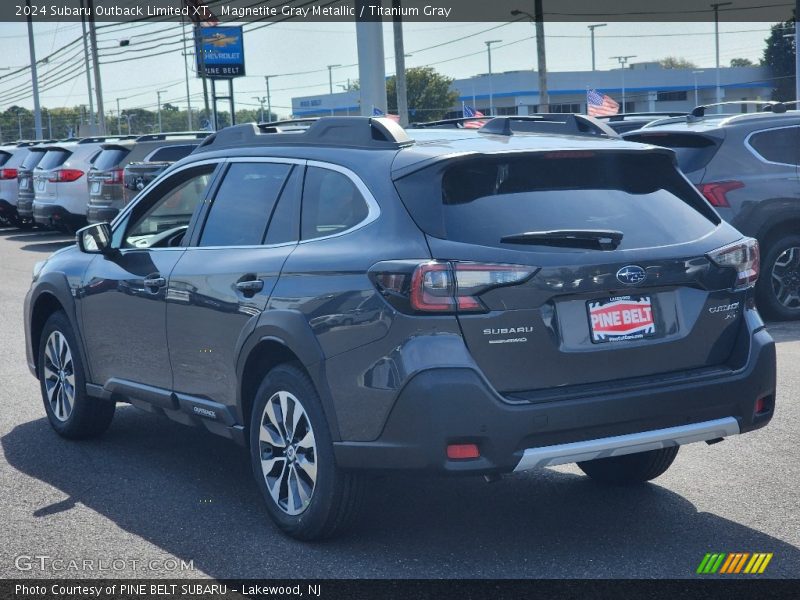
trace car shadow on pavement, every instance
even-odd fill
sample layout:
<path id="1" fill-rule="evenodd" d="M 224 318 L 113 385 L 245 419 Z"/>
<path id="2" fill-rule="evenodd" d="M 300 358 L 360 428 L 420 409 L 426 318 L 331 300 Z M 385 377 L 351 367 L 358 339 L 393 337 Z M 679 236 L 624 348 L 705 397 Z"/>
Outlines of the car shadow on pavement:
<path id="1" fill-rule="evenodd" d="M 70 239 L 56 241 L 27 244 L 20 247 L 21 250 L 46 253 L 51 253 L 63 248 L 74 244 L 74 240 Z"/>
<path id="2" fill-rule="evenodd" d="M 767 323 L 767 328 L 770 334 L 777 343 L 787 342 L 791 342 L 800 340 L 800 321 L 776 321 Z"/>
<path id="3" fill-rule="evenodd" d="M 370 479 L 367 504 L 354 531 L 341 538 L 318 544 L 304 544 L 284 537 L 271 525 L 251 475 L 246 452 L 227 440 L 120 405 L 111 429 L 99 440 L 75 442 L 58 438 L 44 418 L 17 426 L 0 440 L 6 461 L 15 469 L 60 490 L 67 497 L 45 506 L 29 505 L 32 520 L 60 519 L 80 503 L 123 529 L 216 578 L 363 578 L 691 577 L 706 552 L 774 552 L 767 576 L 796 577 L 800 564 L 800 549 L 776 538 L 713 513 L 701 512 L 683 497 L 658 484 L 619 488 L 605 487 L 577 474 L 551 470 L 515 475 L 487 485 L 481 478 L 377 477 Z M 43 522 L 32 528 L 29 542 L 54 552 L 54 528 L 63 527 L 60 521 Z M 712 505 L 718 491 L 711 487 L 702 492 Z M 102 528 L 103 519 L 89 519 L 84 514 L 81 521 Z M 691 468 L 679 456 L 674 469 Z M 104 535 L 92 528 L 86 535 Z M 769 510 L 768 504 L 752 511 Z"/>

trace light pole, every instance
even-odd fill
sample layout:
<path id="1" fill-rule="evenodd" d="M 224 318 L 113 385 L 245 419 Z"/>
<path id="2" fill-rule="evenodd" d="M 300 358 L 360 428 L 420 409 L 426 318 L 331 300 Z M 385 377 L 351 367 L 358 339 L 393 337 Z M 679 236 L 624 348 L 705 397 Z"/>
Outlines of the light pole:
<path id="1" fill-rule="evenodd" d="M 126 114 L 125 117 L 127 121 L 128 132 L 129 136 L 132 132 L 131 121 L 137 115 Z"/>
<path id="2" fill-rule="evenodd" d="M 118 135 L 122 135 L 121 130 L 121 121 L 122 117 L 120 107 L 120 100 L 124 100 L 128 98 L 116 98 L 117 113 L 118 129 Z"/>
<path id="3" fill-rule="evenodd" d="M 333 86 L 332 71 L 333 69 L 342 66 L 339 64 L 332 65 L 326 65 L 329 72 L 329 95 L 333 95 Z M 331 107 L 330 112 L 332 116 L 335 110 Z"/>
<path id="4" fill-rule="evenodd" d="M 535 16 L 525 11 L 517 10 L 510 11 L 513 16 L 525 15 L 535 26 L 537 50 L 537 65 L 539 89 L 539 101 L 538 112 L 549 112 L 549 98 L 547 82 L 546 54 L 544 32 L 542 2 L 541 0 L 535 0 Z"/>
<path id="5" fill-rule="evenodd" d="M 625 78 L 625 70 L 629 59 L 637 56 L 635 55 L 628 55 L 626 56 L 615 56 L 609 58 L 617 59 L 620 65 L 621 69 L 622 91 L 622 100 L 621 113 L 626 113 L 626 101 Z"/>
<path id="6" fill-rule="evenodd" d="M 694 101 L 695 107 L 699 106 L 698 93 L 698 88 L 697 75 L 705 72 L 702 70 L 693 70 L 694 84 Z"/>
<path id="7" fill-rule="evenodd" d="M 270 87 L 269 81 L 271 76 L 267 75 L 266 77 L 265 75 L 266 91 L 267 104 L 268 116 L 268 120 L 272 120 L 271 102 Z"/>
<path id="8" fill-rule="evenodd" d="M 30 63 L 32 83 L 32 88 L 34 108 L 34 117 L 35 135 L 37 139 L 42 139 L 42 123 L 38 81 L 37 66 L 31 14 L 31 0 L 26 0 L 26 7 L 28 8 L 27 25 L 30 59 Z"/>
<path id="9" fill-rule="evenodd" d="M 602 23 L 598 24 L 589 25 L 588 28 L 590 29 L 591 37 L 591 45 L 592 69 L 593 73 L 596 69 L 595 56 L 595 28 L 607 26 L 607 23 Z"/>
<path id="10" fill-rule="evenodd" d="M 81 23 L 83 38 L 83 44 L 85 72 L 87 83 L 89 110 L 89 115 L 88 122 L 90 134 L 95 134 L 95 124 L 94 105 L 89 54 L 88 37 L 86 27 L 86 20 L 82 10 L 81 19 Z M 80 0 L 80 6 L 83 10 L 84 5 L 84 1 Z"/>
<path id="11" fill-rule="evenodd" d="M 501 42 L 503 40 L 490 40 L 485 42 L 487 49 L 488 64 L 489 84 L 489 112 L 490 116 L 494 116 L 493 93 L 492 68 L 491 45 L 497 43 Z"/>
<path id="12" fill-rule="evenodd" d="M 260 111 L 261 115 L 260 122 L 265 122 L 264 115 L 264 104 L 266 100 L 266 98 L 264 97 L 251 97 L 254 99 L 258 102 L 260 103 Z"/>
<path id="13" fill-rule="evenodd" d="M 727 6 L 732 4 L 732 2 L 722 2 L 720 3 L 714 3 L 710 5 L 714 11 L 715 33 L 715 44 L 716 66 L 716 103 L 718 104 L 722 102 L 722 94 L 720 84 L 720 58 L 719 35 L 719 8 L 723 6 Z M 719 114 L 721 107 L 717 106 L 717 111 Z"/>
<path id="14" fill-rule="evenodd" d="M 161 103 L 161 94 L 166 93 L 165 91 L 156 91 L 157 95 L 158 127 L 158 132 L 161 133 L 162 131 L 162 126 Z"/>
<path id="15" fill-rule="evenodd" d="M 182 16 L 181 21 L 181 31 L 183 46 L 183 51 L 185 75 L 186 98 L 187 102 L 187 117 L 188 131 L 192 131 L 193 127 L 192 118 L 192 111 L 190 91 L 190 83 L 189 74 L 188 55 L 186 41 L 185 21 Z"/>

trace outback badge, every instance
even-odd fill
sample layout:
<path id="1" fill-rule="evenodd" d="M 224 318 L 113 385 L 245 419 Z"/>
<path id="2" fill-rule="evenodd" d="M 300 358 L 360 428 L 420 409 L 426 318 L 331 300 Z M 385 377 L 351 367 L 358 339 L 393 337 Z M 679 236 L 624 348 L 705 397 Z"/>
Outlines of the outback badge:
<path id="1" fill-rule="evenodd" d="M 647 276 L 645 269 L 639 266 L 633 265 L 628 265 L 617 271 L 616 276 L 621 283 L 628 285 L 635 285 L 644 281 Z"/>

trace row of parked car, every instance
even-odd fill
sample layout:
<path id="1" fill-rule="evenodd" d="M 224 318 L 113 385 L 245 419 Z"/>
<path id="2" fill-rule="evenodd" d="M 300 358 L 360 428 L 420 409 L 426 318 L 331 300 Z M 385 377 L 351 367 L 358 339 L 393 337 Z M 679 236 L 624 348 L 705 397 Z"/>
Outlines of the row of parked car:
<path id="1" fill-rule="evenodd" d="M 0 224 L 29 228 L 36 225 L 72 233 L 87 223 L 109 221 L 146 185 L 171 164 L 190 154 L 209 133 L 205 132 L 153 133 L 140 136 L 104 136 L 55 140 L 25 141 L 0 147 Z"/>

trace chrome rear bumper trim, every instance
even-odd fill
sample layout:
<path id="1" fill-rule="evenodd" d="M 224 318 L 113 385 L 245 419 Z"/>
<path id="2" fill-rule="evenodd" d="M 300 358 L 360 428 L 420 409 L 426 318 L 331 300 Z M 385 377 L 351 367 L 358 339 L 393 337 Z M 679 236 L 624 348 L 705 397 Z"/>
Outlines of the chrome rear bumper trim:
<path id="1" fill-rule="evenodd" d="M 720 438 L 741 433 L 737 421 L 733 416 L 710 421 L 656 430 L 584 441 L 528 449 L 524 451 L 522 458 L 514 470 L 516 472 L 549 466 L 623 455 Z"/>

